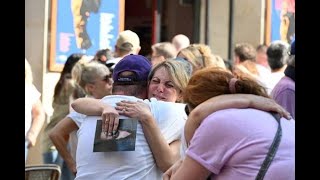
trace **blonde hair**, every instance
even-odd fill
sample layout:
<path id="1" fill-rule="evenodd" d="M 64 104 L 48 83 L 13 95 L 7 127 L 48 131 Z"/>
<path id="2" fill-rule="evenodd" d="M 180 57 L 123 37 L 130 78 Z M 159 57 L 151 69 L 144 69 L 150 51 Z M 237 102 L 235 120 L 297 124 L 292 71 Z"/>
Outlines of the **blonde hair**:
<path id="1" fill-rule="evenodd" d="M 224 61 L 222 57 L 218 55 L 214 54 L 211 55 L 213 56 L 212 59 L 210 66 L 219 67 L 223 69 L 227 69 Z"/>
<path id="2" fill-rule="evenodd" d="M 87 84 L 91 83 L 91 84 L 95 83 L 96 79 L 99 78 L 106 78 L 104 77 L 111 74 L 107 66 L 98 62 L 89 62 L 91 63 L 84 64 L 83 68 L 82 66 L 81 76 L 80 80 L 77 82 L 83 89 Z"/>
<path id="3" fill-rule="evenodd" d="M 90 62 L 84 61 L 79 60 L 75 65 L 72 70 L 72 77 L 75 82 L 81 89 L 85 91 L 86 94 L 90 94 L 91 93 L 86 90 L 86 85 L 91 83 L 95 83 L 96 79 L 100 77 L 100 78 L 104 78 L 106 75 L 111 74 L 107 66 L 98 62 L 94 61 Z"/>
<path id="4" fill-rule="evenodd" d="M 154 75 L 156 71 L 162 67 L 164 67 L 168 73 L 175 87 L 175 88 L 179 89 L 181 93 L 183 93 L 187 85 L 189 80 L 189 76 L 186 71 L 184 65 L 180 62 L 172 59 L 168 59 L 168 60 L 162 62 L 153 67 L 149 74 L 148 79 L 149 83 L 150 82 Z"/>
<path id="5" fill-rule="evenodd" d="M 224 69 L 226 69 L 226 67 L 222 58 L 212 54 L 210 47 L 204 44 L 193 44 L 183 49 L 178 53 L 182 55 L 192 64 L 194 72 L 205 67 L 212 67 L 210 66 L 216 67 L 220 67 Z"/>
<path id="6" fill-rule="evenodd" d="M 82 70 L 85 64 L 89 63 L 87 59 L 83 57 L 74 65 L 74 66 L 71 71 L 71 76 L 73 81 L 77 83 L 78 82 L 80 82 L 81 78 L 81 76 Z"/>
<path id="7" fill-rule="evenodd" d="M 33 83 L 33 76 L 31 66 L 25 57 L 25 82 L 28 83 Z"/>
<path id="8" fill-rule="evenodd" d="M 176 50 L 174 46 L 174 45 L 169 42 L 159 42 L 161 43 L 157 43 L 151 46 L 153 53 L 154 51 L 157 55 L 161 55 L 166 59 L 171 58 L 175 58 L 177 54 Z"/>

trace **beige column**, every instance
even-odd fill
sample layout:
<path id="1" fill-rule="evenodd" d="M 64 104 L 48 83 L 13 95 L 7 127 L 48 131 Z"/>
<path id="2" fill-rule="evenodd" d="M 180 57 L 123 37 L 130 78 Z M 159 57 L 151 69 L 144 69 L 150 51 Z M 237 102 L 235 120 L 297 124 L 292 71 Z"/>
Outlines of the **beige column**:
<path id="1" fill-rule="evenodd" d="M 25 0 L 25 56 L 29 61 L 33 71 L 34 83 L 37 88 L 41 93 L 42 102 L 46 111 L 47 120 L 51 114 L 51 106 L 53 91 L 55 85 L 59 77 L 60 73 L 52 73 L 48 72 L 47 63 L 47 55 L 50 42 L 51 41 L 47 41 L 48 36 L 49 6 L 49 0 L 37 1 L 39 0 Z M 40 147 L 41 142 L 39 137 L 42 135 L 43 130 L 39 135 L 36 146 L 30 149 L 28 157 L 27 164 L 37 164 L 42 163 L 42 153 Z M 44 126 L 46 126 L 46 122 Z"/>
<path id="2" fill-rule="evenodd" d="M 234 41 L 233 45 L 240 42 L 247 42 L 252 44 L 256 46 L 261 43 L 263 43 L 264 38 L 265 8 L 265 0 L 234 0 Z M 229 24 L 229 0 L 211 0 L 211 5 L 209 14 L 210 18 L 209 31 L 210 34 L 209 45 L 212 49 L 213 53 L 216 53 L 224 58 L 228 58 Z M 202 12 L 205 10 L 205 0 L 201 0 L 201 24 L 200 28 L 202 33 L 200 35 L 200 42 L 204 43 L 205 36 L 204 32 L 205 22 L 205 13 Z"/>

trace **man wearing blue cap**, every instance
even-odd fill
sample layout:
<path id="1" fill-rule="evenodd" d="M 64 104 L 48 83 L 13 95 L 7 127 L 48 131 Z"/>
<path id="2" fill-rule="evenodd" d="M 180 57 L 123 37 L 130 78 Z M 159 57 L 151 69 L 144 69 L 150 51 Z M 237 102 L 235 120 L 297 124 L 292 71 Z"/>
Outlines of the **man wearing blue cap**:
<path id="1" fill-rule="evenodd" d="M 276 85 L 271 93 L 271 95 L 274 100 L 288 111 L 295 120 L 295 42 L 294 40 L 292 44 L 291 44 L 289 57 L 288 64 L 285 70 L 285 75 Z"/>
<path id="2" fill-rule="evenodd" d="M 108 125 L 113 122 L 117 123 L 119 119 L 129 119 L 125 116 L 119 116 L 118 112 L 113 107 L 119 102 L 123 100 L 132 101 L 144 101 L 149 107 L 154 117 L 156 125 L 167 144 L 180 139 L 181 132 L 187 117 L 184 111 L 185 104 L 163 102 L 155 99 L 147 100 L 142 100 L 147 98 L 147 80 L 151 67 L 150 61 L 144 57 L 139 55 L 128 55 L 121 60 L 115 67 L 113 74 L 114 85 L 113 88 L 113 95 L 107 96 L 100 101 L 92 99 L 80 99 L 73 104 L 73 108 L 77 111 L 76 103 L 86 101 L 86 111 L 93 115 L 101 114 L 103 112 L 109 116 L 110 122 L 105 124 Z M 100 117 L 96 116 L 87 116 L 83 122 L 75 122 L 79 126 L 78 135 L 78 142 L 76 159 L 77 171 L 76 180 L 87 179 L 103 180 L 106 179 L 162 179 L 162 172 L 156 163 L 155 159 L 144 133 L 145 128 L 139 121 L 137 127 L 136 138 L 134 151 L 95 152 L 93 153 L 97 122 Z M 111 126 L 103 130 L 107 131 L 106 135 L 112 136 L 115 129 Z M 105 113 L 107 111 L 110 113 Z"/>

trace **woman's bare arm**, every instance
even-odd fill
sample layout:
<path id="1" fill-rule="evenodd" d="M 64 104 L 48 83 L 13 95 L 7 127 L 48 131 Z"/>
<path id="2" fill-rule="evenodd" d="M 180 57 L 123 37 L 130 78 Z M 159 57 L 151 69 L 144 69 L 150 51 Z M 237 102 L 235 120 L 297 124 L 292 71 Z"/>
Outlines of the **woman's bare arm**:
<path id="1" fill-rule="evenodd" d="M 69 151 L 67 146 L 68 146 L 69 137 L 71 132 L 78 130 L 78 126 L 76 124 L 71 118 L 67 117 L 63 119 L 50 131 L 49 136 L 51 140 L 57 149 L 62 158 L 64 159 L 67 165 L 71 171 L 72 171 L 75 175 L 77 171 L 76 168 L 76 163 L 74 159 L 72 157 Z"/>
<path id="2" fill-rule="evenodd" d="M 180 157 L 179 151 L 180 145 L 180 140 L 176 140 L 168 144 L 161 132 L 161 131 L 156 122 L 152 114 L 148 105 L 141 101 L 135 102 L 126 101 L 122 101 L 117 104 L 116 110 L 117 109 L 121 115 L 124 115 L 129 117 L 136 118 L 141 122 L 144 134 L 155 159 L 157 165 L 161 170 L 163 172 L 167 171 Z M 123 107 L 127 107 L 125 111 L 121 111 L 125 108 Z"/>
<path id="3" fill-rule="evenodd" d="M 178 167 L 173 171 L 173 169 L 170 168 L 167 172 L 164 173 L 163 180 L 193 180 L 195 179 L 200 180 L 204 180 L 208 178 L 211 172 L 199 163 L 188 156 L 186 156 L 186 157 L 183 161 L 177 162 L 180 163 Z"/>
<path id="4" fill-rule="evenodd" d="M 32 122 L 31 126 L 26 135 L 26 139 L 29 141 L 28 148 L 35 146 L 37 138 L 40 132 L 45 121 L 45 113 L 41 102 L 40 99 L 32 106 Z"/>
<path id="5" fill-rule="evenodd" d="M 98 99 L 90 98 L 78 98 L 72 102 L 71 106 L 76 112 L 87 115 L 100 116 L 102 113 L 104 108 L 110 106 L 103 103 Z"/>
<path id="6" fill-rule="evenodd" d="M 226 95 L 221 95 L 211 98 L 197 106 L 197 107 L 190 112 L 188 119 L 185 126 L 185 136 L 187 143 L 189 143 L 195 131 L 200 125 L 203 119 L 214 112 L 225 109 L 230 108 L 252 108 L 259 109 L 265 111 L 276 112 L 287 119 L 292 119 L 289 113 L 272 99 L 250 94 L 228 94 Z"/>
<path id="7" fill-rule="evenodd" d="M 104 120 L 102 122 L 102 131 L 107 133 L 107 134 L 112 132 L 113 131 L 117 130 L 119 122 L 119 114 L 115 109 L 115 108 L 109 105 L 102 102 L 98 99 L 88 98 L 77 98 L 71 105 L 74 110 L 79 113 L 87 115 L 98 116 L 102 116 L 102 119 L 108 118 L 109 122 L 107 123 L 106 124 Z"/>

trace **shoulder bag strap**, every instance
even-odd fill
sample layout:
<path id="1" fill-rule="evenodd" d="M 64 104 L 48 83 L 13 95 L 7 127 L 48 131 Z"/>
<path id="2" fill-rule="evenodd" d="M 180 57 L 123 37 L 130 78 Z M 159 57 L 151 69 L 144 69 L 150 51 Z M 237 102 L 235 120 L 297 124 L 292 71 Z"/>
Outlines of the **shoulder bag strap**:
<path id="1" fill-rule="evenodd" d="M 282 135 L 282 130 L 280 120 L 281 116 L 280 118 L 279 114 L 271 113 L 278 123 L 278 128 L 274 139 L 271 146 L 268 151 L 267 156 L 264 160 L 264 161 L 260 169 L 256 178 L 256 180 L 262 180 L 264 177 L 273 159 L 274 158 L 280 143 Z"/>

